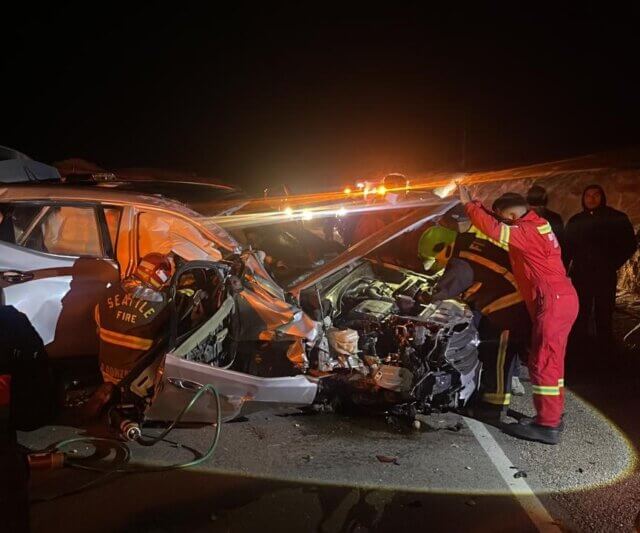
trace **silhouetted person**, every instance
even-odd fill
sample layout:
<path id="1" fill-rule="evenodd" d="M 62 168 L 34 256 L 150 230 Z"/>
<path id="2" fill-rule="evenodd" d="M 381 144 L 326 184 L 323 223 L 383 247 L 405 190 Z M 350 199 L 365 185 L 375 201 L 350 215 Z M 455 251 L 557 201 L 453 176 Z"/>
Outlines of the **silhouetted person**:
<path id="1" fill-rule="evenodd" d="M 549 222 L 556 237 L 562 249 L 564 244 L 565 228 L 561 215 L 547 208 L 548 196 L 546 189 L 539 185 L 533 185 L 527 192 L 526 199 L 530 209 L 534 211 L 541 217 L 545 219 Z"/>
<path id="2" fill-rule="evenodd" d="M 10 532 L 29 532 L 29 509 L 28 486 L 29 474 L 25 452 L 17 443 L 16 430 L 31 431 L 49 422 L 54 412 L 54 388 L 47 355 L 42 340 L 24 313 L 11 306 L 0 305 L 0 530 Z"/>
<path id="3" fill-rule="evenodd" d="M 617 271 L 633 254 L 637 247 L 633 228 L 627 215 L 606 205 L 606 194 L 600 185 L 590 185 L 584 191 L 582 197 L 583 211 L 573 216 L 569 221 L 566 228 L 565 256 L 569 271 L 580 300 L 580 313 L 574 330 L 580 341 L 589 337 L 589 322 L 593 313 L 596 337 L 604 344 L 612 339 L 612 316 L 615 305 L 617 278 Z"/>
<path id="4" fill-rule="evenodd" d="M 5 205 L 0 204 L 0 241 L 16 244 L 15 233 L 13 217 L 13 208 L 10 206 L 5 204 Z"/>

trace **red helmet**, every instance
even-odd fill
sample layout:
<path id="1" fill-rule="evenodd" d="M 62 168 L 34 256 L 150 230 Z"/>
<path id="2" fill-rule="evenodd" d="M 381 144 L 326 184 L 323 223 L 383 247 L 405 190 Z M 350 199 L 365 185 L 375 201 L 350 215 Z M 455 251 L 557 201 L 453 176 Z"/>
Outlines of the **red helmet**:
<path id="1" fill-rule="evenodd" d="M 168 285 L 174 273 L 174 264 L 170 257 L 166 255 L 158 253 L 148 253 L 140 261 L 133 275 L 144 284 L 156 290 L 160 290 Z"/>

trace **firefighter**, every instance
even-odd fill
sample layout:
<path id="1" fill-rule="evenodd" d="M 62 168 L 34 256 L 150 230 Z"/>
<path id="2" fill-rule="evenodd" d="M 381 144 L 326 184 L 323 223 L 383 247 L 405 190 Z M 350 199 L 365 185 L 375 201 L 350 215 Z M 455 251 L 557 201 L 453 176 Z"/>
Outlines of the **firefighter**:
<path id="1" fill-rule="evenodd" d="M 504 431 L 518 438 L 550 444 L 557 444 L 560 439 L 564 401 L 564 361 L 568 336 L 578 313 L 578 297 L 563 265 L 560 247 L 549 223 L 527 208 L 526 200 L 519 194 L 507 193 L 498 198 L 494 205 L 499 221 L 477 201 L 472 199 L 467 188 L 460 184 L 459 191 L 461 200 L 473 224 L 489 237 L 507 247 L 515 281 L 532 320 L 531 350 L 528 359 L 536 416 L 533 421 L 524 418 L 521 422 L 503 426 Z"/>
<path id="2" fill-rule="evenodd" d="M 593 310 L 596 339 L 602 348 L 611 349 L 613 345 L 612 340 L 612 317 L 615 305 L 617 278 L 617 272 L 637 249 L 637 242 L 634 235 L 633 227 L 626 214 L 607 206 L 605 191 L 598 185 L 590 185 L 583 191 L 582 202 L 583 210 L 572 217 L 567 224 L 566 235 L 567 246 L 564 254 L 570 275 L 580 298 L 580 311 L 575 330 L 577 339 L 587 339 L 589 335 L 589 320 Z"/>
<path id="3" fill-rule="evenodd" d="M 437 301 L 460 296 L 471 308 L 475 315 L 481 341 L 479 355 L 483 365 L 479 400 L 466 410 L 470 415 L 498 425 L 510 404 L 512 389 L 516 386 L 518 394 L 525 392 L 514 373 L 520 358 L 525 356 L 530 330 L 530 320 L 525 306 L 515 284 L 506 250 L 481 232 L 465 216 L 458 219 L 458 233 L 442 226 L 432 226 L 422 236 L 420 242 L 420 254 L 422 258 L 432 258 L 436 263 L 436 269 L 445 269 L 434 289 L 430 300 Z"/>
<path id="4" fill-rule="evenodd" d="M 169 298 L 166 290 L 175 272 L 174 259 L 170 256 L 157 253 L 149 253 L 141 259 L 133 275 L 121 283 L 113 285 L 95 307 L 95 318 L 100 342 L 99 351 L 99 363 L 104 383 L 96 392 L 86 406 L 84 414 L 88 417 L 95 416 L 110 399 L 115 387 L 134 367 L 138 361 L 162 339 L 163 332 L 167 329 L 169 314 Z"/>

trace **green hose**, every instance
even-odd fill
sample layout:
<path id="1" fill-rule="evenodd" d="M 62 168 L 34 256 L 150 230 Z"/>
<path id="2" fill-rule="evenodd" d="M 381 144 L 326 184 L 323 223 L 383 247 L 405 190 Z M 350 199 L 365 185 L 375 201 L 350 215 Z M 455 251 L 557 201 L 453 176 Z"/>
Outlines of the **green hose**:
<path id="1" fill-rule="evenodd" d="M 218 443 L 221 430 L 222 416 L 221 404 L 219 394 L 212 384 L 206 384 L 197 392 L 191 400 L 182 410 L 176 418 L 159 436 L 140 442 L 143 446 L 151 446 L 164 439 L 175 427 L 206 391 L 213 391 L 216 403 L 216 429 L 211 444 L 205 454 L 201 457 L 187 462 L 152 468 L 105 468 L 88 465 L 66 459 L 65 464 L 74 468 L 104 473 L 141 473 L 162 472 L 196 466 L 208 460 L 214 453 Z M 122 445 L 122 442 L 116 439 L 95 437 L 77 437 L 62 441 L 54 446 L 55 451 L 59 451 L 72 444 L 82 443 L 89 444 L 101 442 Z"/>

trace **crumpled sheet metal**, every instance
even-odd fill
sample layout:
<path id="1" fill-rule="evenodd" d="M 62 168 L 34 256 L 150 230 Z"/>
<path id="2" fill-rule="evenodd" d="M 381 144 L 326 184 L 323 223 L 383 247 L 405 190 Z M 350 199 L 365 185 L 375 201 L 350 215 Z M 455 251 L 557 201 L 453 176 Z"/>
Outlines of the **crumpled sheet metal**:
<path id="1" fill-rule="evenodd" d="M 287 357 L 292 364 L 297 368 L 304 370 L 308 369 L 308 359 L 306 355 L 305 344 L 304 339 L 295 339 L 290 345 L 287 351 Z"/>
<path id="2" fill-rule="evenodd" d="M 245 290 L 238 293 L 237 300 L 240 307 L 239 312 L 243 318 L 240 327 L 240 340 L 270 340 L 289 337 L 313 340 L 318 336 L 319 325 L 300 310 L 281 300 L 266 297 L 250 290 Z M 274 332 L 275 336 L 270 333 Z"/>
<path id="3" fill-rule="evenodd" d="M 153 252 L 166 254 L 173 252 L 187 261 L 198 260 L 220 261 L 222 255 L 215 245 L 193 226 L 184 220 L 169 214 L 149 212 L 139 214 L 139 232 L 138 249 L 141 257 L 148 253 Z"/>

